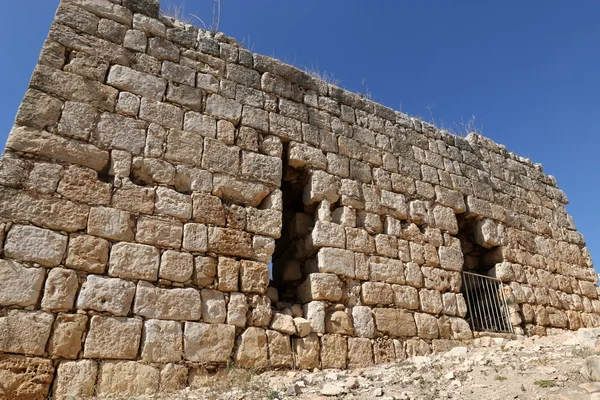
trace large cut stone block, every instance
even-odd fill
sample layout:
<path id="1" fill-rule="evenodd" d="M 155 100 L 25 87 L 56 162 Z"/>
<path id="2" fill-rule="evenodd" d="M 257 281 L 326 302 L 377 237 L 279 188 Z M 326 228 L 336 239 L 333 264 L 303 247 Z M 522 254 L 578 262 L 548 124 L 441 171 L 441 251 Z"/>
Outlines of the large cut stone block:
<path id="1" fill-rule="evenodd" d="M 293 355 L 291 351 L 291 340 L 289 336 L 272 330 L 266 330 L 269 352 L 269 363 L 271 367 L 284 367 L 291 368 L 293 365 Z"/>
<path id="2" fill-rule="evenodd" d="M 352 308 L 352 315 L 354 328 L 356 336 L 366 338 L 370 338 L 374 337 L 375 333 L 375 326 L 372 312 L 370 307 L 362 306 L 356 306 Z"/>
<path id="3" fill-rule="evenodd" d="M 393 303 L 393 292 L 390 284 L 381 282 L 363 282 L 361 292 L 363 303 L 366 305 L 388 305 Z"/>
<path id="4" fill-rule="evenodd" d="M 185 356 L 186 360 L 207 363 L 223 363 L 227 361 L 231 355 L 235 341 L 235 326 L 224 324 L 211 324 L 187 322 L 185 325 L 184 344 Z"/>
<path id="5" fill-rule="evenodd" d="M 312 242 L 315 247 L 331 247 L 344 249 L 346 245 L 346 239 L 345 230 L 343 226 L 331 222 L 317 221 L 311 233 Z"/>
<path id="6" fill-rule="evenodd" d="M 181 323 L 176 321 L 164 321 L 151 319 L 145 321 L 142 336 L 142 340 L 141 357 L 143 361 L 150 362 L 176 362 L 181 361 L 183 353 L 183 336 Z"/>
<path id="7" fill-rule="evenodd" d="M 76 314 L 68 314 L 60 313 L 56 318 L 53 329 L 52 335 L 49 342 L 48 351 L 53 358 L 57 358 L 76 359 L 82 347 L 82 340 L 84 332 L 86 331 L 88 318 L 86 315 Z"/>
<path id="8" fill-rule="evenodd" d="M 67 236 L 48 230 L 26 225 L 15 225 L 8 233 L 4 247 L 4 252 L 7 257 L 13 258 L 24 261 L 35 262 L 44 266 L 55 266 L 60 264 L 65 253 L 68 239 Z"/>
<path id="9" fill-rule="evenodd" d="M 293 346 L 293 350 L 295 354 L 295 359 L 296 367 L 300 369 L 308 369 L 310 370 L 319 367 L 319 358 L 320 350 L 319 337 L 314 333 L 312 333 L 303 338 L 292 338 Z"/>
<path id="10" fill-rule="evenodd" d="M 9 355 L 0 355 L 0 379 L 3 398 L 8 399 L 46 400 L 54 377 L 54 368 L 51 360 L 46 359 Z"/>
<path id="11" fill-rule="evenodd" d="M 252 258 L 253 254 L 252 243 L 252 235 L 246 232 L 234 229 L 214 227 L 210 227 L 208 231 L 208 245 L 209 251 L 212 251 L 220 255 L 244 258 Z"/>
<path id="12" fill-rule="evenodd" d="M 404 264 L 399 260 L 376 256 L 372 256 L 369 261 L 370 275 L 371 280 L 377 281 L 381 281 L 390 283 L 403 284 L 405 283 Z"/>
<path id="13" fill-rule="evenodd" d="M 140 216 L 137 223 L 136 241 L 142 243 L 157 246 L 175 248 L 180 248 L 182 244 L 183 230 L 183 225 L 180 221 L 157 217 L 151 216 Z"/>
<path id="14" fill-rule="evenodd" d="M 348 340 L 348 368 L 364 367 L 373 366 L 373 347 L 370 339 L 364 338 L 351 338 L 346 339 Z"/>
<path id="15" fill-rule="evenodd" d="M 266 291 L 269 284 L 269 279 L 270 275 L 269 266 L 266 264 L 252 261 L 242 260 L 240 263 L 240 290 L 245 293 L 255 293 L 264 294 Z"/>
<path id="16" fill-rule="evenodd" d="M 131 279 L 143 279 L 153 281 L 157 280 L 160 258 L 160 254 L 157 248 L 151 246 L 121 242 L 114 245 L 111 250 L 109 265 L 109 275 L 122 278 Z"/>
<path id="17" fill-rule="evenodd" d="M 265 330 L 255 327 L 250 327 L 245 330 L 242 335 L 238 337 L 237 349 L 234 355 L 237 364 L 244 368 L 251 368 L 260 369 L 268 367 L 268 345 Z"/>
<path id="18" fill-rule="evenodd" d="M 121 396 L 129 396 L 152 395 L 158 392 L 160 376 L 159 368 L 133 361 L 103 361 L 100 367 L 97 386 L 97 394 L 115 394 Z"/>
<path id="19" fill-rule="evenodd" d="M 176 289 L 164 289 L 155 287 L 147 282 L 140 281 L 138 283 L 134 306 L 134 313 L 148 318 L 175 320 L 199 320 L 201 316 L 201 301 L 200 292 L 194 288 Z"/>
<path id="20" fill-rule="evenodd" d="M 46 345 L 50 336 L 51 327 L 54 320 L 54 316 L 48 313 L 39 311 L 33 312 L 14 310 L 10 310 L 7 316 L 0 317 L 0 351 L 12 353 L 32 355 L 40 355 L 44 354 Z"/>
<path id="21" fill-rule="evenodd" d="M 202 309 L 202 318 L 204 322 L 213 324 L 216 323 L 224 323 L 226 319 L 226 304 L 224 294 L 218 290 L 210 289 L 201 289 Z"/>
<path id="22" fill-rule="evenodd" d="M 413 315 L 403 310 L 384 308 L 373 308 L 377 330 L 384 334 L 388 334 L 397 337 L 411 337 L 416 336 L 417 331 Z"/>
<path id="23" fill-rule="evenodd" d="M 43 309 L 55 311 L 60 310 L 69 310 L 73 308 L 76 294 L 79 287 L 79 283 L 76 271 L 60 268 L 52 268 L 48 274 L 46 281 L 43 299 L 42 298 L 41 306 Z"/>
<path id="24" fill-rule="evenodd" d="M 136 288 L 134 283 L 126 280 L 115 278 L 110 278 L 94 275 L 89 275 L 83 284 L 77 300 L 77 309 L 92 310 L 103 312 L 107 312 L 117 316 L 127 316 L 129 312 L 135 293 Z"/>
<path id="25" fill-rule="evenodd" d="M 261 202 L 270 192 L 270 190 L 268 186 L 264 184 L 246 180 L 223 174 L 215 173 L 213 179 L 213 185 L 212 194 L 226 200 L 228 200 L 236 204 L 252 206 L 253 207 L 257 207 Z"/>
<path id="26" fill-rule="evenodd" d="M 333 335 L 324 335 L 321 339 L 321 368 L 323 369 L 332 368 L 345 369 L 347 360 L 347 351 L 348 351 L 346 338 L 341 336 Z"/>
<path id="27" fill-rule="evenodd" d="M 13 305 L 23 307 L 34 306 L 37 302 L 44 282 L 45 272 L 44 268 L 28 268 L 18 262 L 2 259 L 0 262 L 0 306 L 11 306 Z"/>
<path id="28" fill-rule="evenodd" d="M 333 274 L 319 273 L 311 273 L 302 284 L 298 287 L 297 291 L 299 300 L 303 303 L 306 303 L 315 300 L 337 301 L 341 299 L 342 293 L 341 282 L 337 276 Z"/>
<path id="29" fill-rule="evenodd" d="M 91 320 L 89 331 L 85 342 L 84 353 L 84 357 L 89 358 L 133 359 L 137 356 L 141 336 L 142 326 L 142 319 L 115 317 L 93 316 Z"/>
<path id="30" fill-rule="evenodd" d="M 93 397 L 98 370 L 98 366 L 96 362 L 92 360 L 79 360 L 77 361 L 64 361 L 59 364 L 57 375 L 54 385 L 54 398 L 59 399 L 80 399 Z"/>
<path id="31" fill-rule="evenodd" d="M 133 239 L 133 233 L 132 229 L 133 225 L 133 220 L 128 212 L 118 210 L 110 208 L 101 207 L 91 208 L 88 223 L 88 234 L 102 237 L 109 239 L 120 241 L 129 241 Z"/>
<path id="32" fill-rule="evenodd" d="M 67 267 L 92 273 L 104 274 L 109 257 L 109 243 L 107 240 L 93 236 L 85 235 L 70 236 L 66 260 L 65 264 Z"/>
<path id="33" fill-rule="evenodd" d="M 110 69 L 107 79 L 107 84 L 115 87 L 118 89 L 134 93 L 144 97 L 148 97 L 159 102 L 166 91 L 167 82 L 165 79 L 157 77 L 137 71 L 121 65 L 113 65 Z"/>

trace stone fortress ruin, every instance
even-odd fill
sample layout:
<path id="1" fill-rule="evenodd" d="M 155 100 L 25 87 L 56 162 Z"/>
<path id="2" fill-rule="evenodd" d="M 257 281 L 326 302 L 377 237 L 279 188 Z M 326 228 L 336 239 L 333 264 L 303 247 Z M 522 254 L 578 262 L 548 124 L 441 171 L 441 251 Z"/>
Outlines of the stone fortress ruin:
<path id="1" fill-rule="evenodd" d="M 325 82 L 280 61 L 248 51 L 229 38 L 161 17 L 157 0 L 62 0 L 11 132 L 0 166 L 1 257 L 0 262 L 0 399 L 81 399 L 97 394 L 150 394 L 183 389 L 206 369 L 232 362 L 244 368 L 337 368 L 360 367 L 443 350 L 483 333 L 541 335 L 600 325 L 600 305 L 591 258 L 565 207 L 568 199 L 542 167 L 477 134 L 458 137 Z"/>

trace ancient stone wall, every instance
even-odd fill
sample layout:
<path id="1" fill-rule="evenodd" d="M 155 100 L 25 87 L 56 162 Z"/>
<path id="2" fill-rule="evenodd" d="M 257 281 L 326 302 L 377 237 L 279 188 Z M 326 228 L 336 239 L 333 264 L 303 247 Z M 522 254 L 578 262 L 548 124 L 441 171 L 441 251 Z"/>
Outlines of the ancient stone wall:
<path id="1" fill-rule="evenodd" d="M 231 39 L 160 17 L 157 0 L 62 0 L 20 109 L 0 164 L 0 203 L 2 258 L 0 262 L 0 398 L 45 398 L 51 388 L 54 398 L 84 398 L 95 393 L 133 394 L 175 390 L 195 385 L 207 368 L 231 360 L 244 368 L 344 368 L 381 363 L 438 350 L 472 337 L 461 274 L 465 270 L 504 280 L 515 334 L 541 334 L 600 325 L 600 308 L 591 258 L 565 207 L 568 199 L 541 167 L 478 135 L 457 137 L 310 76 L 294 67 L 244 49 Z"/>

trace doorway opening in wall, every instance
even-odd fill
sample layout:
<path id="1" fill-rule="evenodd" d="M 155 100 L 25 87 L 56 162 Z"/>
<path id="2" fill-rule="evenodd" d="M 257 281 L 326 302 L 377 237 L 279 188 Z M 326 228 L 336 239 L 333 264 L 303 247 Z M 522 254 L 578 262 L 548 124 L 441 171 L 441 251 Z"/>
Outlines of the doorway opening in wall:
<path id="1" fill-rule="evenodd" d="M 458 237 L 464 257 L 461 292 L 467 304 L 467 314 L 465 318 L 469 323 L 473 331 L 484 332 L 513 333 L 513 328 L 510 319 L 510 314 L 504 292 L 504 285 L 501 280 L 495 277 L 495 265 L 502 260 L 500 243 L 494 239 L 493 235 L 489 235 L 489 230 L 494 228 L 482 220 L 465 214 L 457 215 L 459 230 Z"/>
<path id="2" fill-rule="evenodd" d="M 297 287 L 302 283 L 309 272 L 306 266 L 306 259 L 305 242 L 314 225 L 314 211 L 304 205 L 303 198 L 304 189 L 308 181 L 308 174 L 306 170 L 290 166 L 288 162 L 288 144 L 284 142 L 283 175 L 281 188 L 283 201 L 282 224 L 282 230 L 280 238 L 276 240 L 275 250 L 272 257 L 272 277 L 271 286 L 277 289 L 279 302 L 291 305 L 297 303 Z"/>

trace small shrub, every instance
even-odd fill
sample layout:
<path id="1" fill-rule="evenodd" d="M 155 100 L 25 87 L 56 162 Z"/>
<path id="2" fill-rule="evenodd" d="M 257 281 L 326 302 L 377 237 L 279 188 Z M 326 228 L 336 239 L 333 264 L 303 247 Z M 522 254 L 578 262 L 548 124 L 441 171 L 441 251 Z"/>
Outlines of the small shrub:
<path id="1" fill-rule="evenodd" d="M 557 386 L 557 384 L 555 380 L 538 380 L 534 382 L 534 385 L 536 385 L 543 388 L 549 388 Z"/>
<path id="2" fill-rule="evenodd" d="M 506 377 L 501 375 L 496 375 L 494 379 L 498 381 L 503 381 L 508 379 Z"/>
<path id="3" fill-rule="evenodd" d="M 322 80 L 329 84 L 336 86 L 340 86 L 341 80 L 336 78 L 333 73 L 329 73 L 325 70 L 321 71 L 317 63 L 316 65 L 310 68 L 305 68 L 305 72 L 312 77 L 318 79 Z"/>

